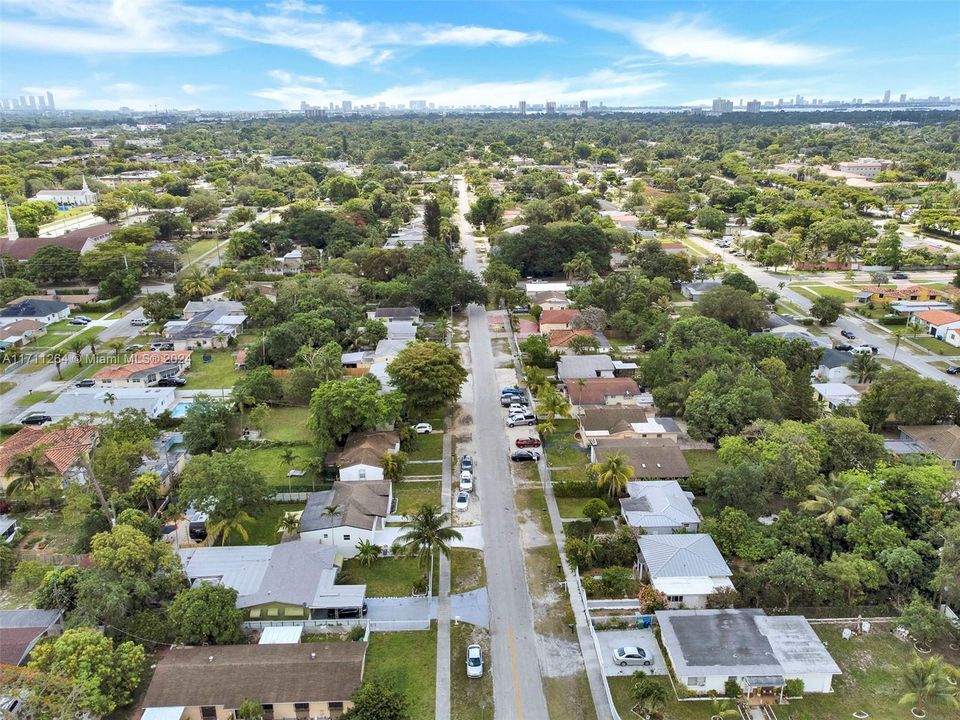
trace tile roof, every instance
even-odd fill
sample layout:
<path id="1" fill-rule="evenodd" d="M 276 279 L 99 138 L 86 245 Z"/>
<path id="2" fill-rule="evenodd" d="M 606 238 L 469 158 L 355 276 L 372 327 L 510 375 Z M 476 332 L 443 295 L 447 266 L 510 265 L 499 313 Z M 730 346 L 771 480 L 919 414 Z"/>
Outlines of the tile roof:
<path id="1" fill-rule="evenodd" d="M 575 318 L 581 315 L 580 311 L 576 309 L 544 309 L 541 314 L 539 321 L 541 325 L 548 324 L 569 324 Z"/>
<path id="2" fill-rule="evenodd" d="M 946 325 L 946 324 L 960 322 L 960 314 L 953 312 L 941 310 L 928 310 L 915 314 L 916 318 L 935 326 Z"/>
<path id="3" fill-rule="evenodd" d="M 142 703 L 143 707 L 189 707 L 222 705 L 229 709 L 236 709 L 247 698 L 261 704 L 309 702 L 347 701 L 362 682 L 367 642 L 333 642 L 327 643 L 207 646 L 171 649 L 158 663 Z"/>
<path id="4" fill-rule="evenodd" d="M 385 518 L 389 513 L 391 486 L 390 481 L 353 481 L 349 482 L 335 481 L 332 490 L 310 493 L 300 520 L 301 531 L 306 532 L 344 526 L 367 529 L 373 529 L 378 518 Z M 339 508 L 338 514 L 332 515 L 325 512 L 328 506 L 335 506 Z"/>
<path id="5" fill-rule="evenodd" d="M 946 294 L 941 290 L 927 286 L 915 285 L 908 285 L 910 286 L 896 287 L 870 286 L 863 288 L 863 292 L 869 292 L 872 294 L 881 294 L 885 297 L 898 297 L 904 299 L 908 299 L 912 296 L 926 295 L 932 298 Z"/>
<path id="6" fill-rule="evenodd" d="M 395 431 L 367 431 L 369 432 L 352 433 L 348 436 L 343 450 L 338 457 L 337 464 L 341 467 L 363 464 L 379 467 L 384 453 L 395 448 L 399 441 L 399 434 Z"/>
<path id="7" fill-rule="evenodd" d="M 599 463 L 606 457 L 619 452 L 627 456 L 629 462 L 634 468 L 635 477 L 639 479 L 666 479 L 690 477 L 690 469 L 677 443 L 670 440 L 638 438 L 601 438 L 590 439 Z"/>
<path id="8" fill-rule="evenodd" d="M 572 404 L 579 405 L 593 405 L 604 406 L 608 397 L 625 396 L 635 396 L 639 394 L 639 387 L 633 379 L 627 378 L 583 378 L 566 382 L 566 390 Z"/>
<path id="9" fill-rule="evenodd" d="M 645 535 L 638 538 L 638 547 L 651 578 L 678 577 L 729 577 L 733 574 L 709 534 L 674 534 L 672 535 Z"/>
<path id="10" fill-rule="evenodd" d="M 126 379 L 153 369 L 175 368 L 180 365 L 189 364 L 192 355 L 190 351 L 154 351 L 137 353 L 131 356 L 129 362 L 121 365 L 108 365 L 99 370 L 91 377 L 95 380 L 114 379 Z"/>
<path id="11" fill-rule="evenodd" d="M 48 429 L 32 426 L 24 426 L 0 445 L 0 475 L 5 475 L 15 458 L 32 452 L 39 447 L 44 447 L 44 455 L 48 462 L 61 474 L 65 472 L 75 464 L 82 453 L 92 448 L 96 435 L 95 427 L 87 425 L 78 425 L 65 428 Z"/>
<path id="12" fill-rule="evenodd" d="M 548 335 L 548 343 L 549 347 L 568 347 L 573 337 L 594 337 L 593 331 L 586 329 L 581 329 L 577 330 L 551 330 Z"/>

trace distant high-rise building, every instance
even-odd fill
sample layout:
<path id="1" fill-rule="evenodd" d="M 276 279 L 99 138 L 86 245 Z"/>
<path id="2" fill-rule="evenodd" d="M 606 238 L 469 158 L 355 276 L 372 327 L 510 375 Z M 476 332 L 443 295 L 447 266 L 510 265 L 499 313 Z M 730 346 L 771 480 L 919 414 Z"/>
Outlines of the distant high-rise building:
<path id="1" fill-rule="evenodd" d="M 525 115 L 527 111 L 527 102 L 524 100 L 520 100 L 518 104 L 519 115 Z"/>
<path id="2" fill-rule="evenodd" d="M 29 101 L 29 105 L 31 109 L 36 109 L 37 105 L 36 104 L 36 97 L 34 96 L 30 96 L 28 100 Z"/>
<path id="3" fill-rule="evenodd" d="M 2 109 L 7 110 L 11 109 L 10 108 L 10 100 L 6 98 L 5 98 L 3 99 L 2 100 Z"/>
<path id="4" fill-rule="evenodd" d="M 900 95 L 899 102 L 902 103 L 906 103 L 907 99 L 907 94 L 905 93 L 901 93 Z"/>
<path id="5" fill-rule="evenodd" d="M 409 103 L 409 109 L 412 111 L 425 111 L 427 108 L 427 102 L 424 100 L 410 100 Z"/>
<path id="6" fill-rule="evenodd" d="M 26 96 L 21 95 L 19 98 L 19 107 L 22 108 L 26 108 L 27 106 Z"/>
<path id="7" fill-rule="evenodd" d="M 47 104 L 50 110 L 55 110 L 54 96 L 51 91 L 47 91 L 46 95 L 47 99 Z"/>
<path id="8" fill-rule="evenodd" d="M 718 113 L 725 113 L 732 112 L 733 108 L 733 101 L 721 98 L 717 98 L 712 101 L 712 111 Z"/>
<path id="9" fill-rule="evenodd" d="M 761 102 L 758 100 L 751 100 L 746 103 L 746 112 L 751 113 L 755 113 L 760 112 L 761 108 Z"/>
<path id="10" fill-rule="evenodd" d="M 589 109 L 587 100 L 581 100 L 579 104 L 581 114 L 587 114 Z"/>
<path id="11" fill-rule="evenodd" d="M 46 97 L 44 96 L 37 96 L 38 106 L 41 111 L 44 111 L 46 108 Z"/>
<path id="12" fill-rule="evenodd" d="M 312 118 L 324 118 L 326 115 L 326 110 L 322 108 L 318 107 L 313 107 L 309 106 L 304 109 L 304 113 L 305 117 Z"/>
<path id="13" fill-rule="evenodd" d="M 891 92 L 889 89 L 884 92 L 883 98 L 883 102 L 884 104 L 888 104 L 890 102 Z"/>
<path id="14" fill-rule="evenodd" d="M 556 102 L 547 100 L 546 105 L 546 114 L 551 115 L 556 114 Z"/>
<path id="15" fill-rule="evenodd" d="M 801 106 L 803 103 L 803 98 L 801 95 L 797 94 L 795 97 L 794 104 L 796 106 Z"/>
<path id="16" fill-rule="evenodd" d="M 382 111 L 387 109 L 387 103 L 381 100 L 378 104 L 378 109 Z"/>
<path id="17" fill-rule="evenodd" d="M 352 111 L 353 107 L 352 105 L 352 101 L 348 100 L 344 100 L 342 103 L 341 107 L 343 111 L 348 112 L 348 111 Z"/>

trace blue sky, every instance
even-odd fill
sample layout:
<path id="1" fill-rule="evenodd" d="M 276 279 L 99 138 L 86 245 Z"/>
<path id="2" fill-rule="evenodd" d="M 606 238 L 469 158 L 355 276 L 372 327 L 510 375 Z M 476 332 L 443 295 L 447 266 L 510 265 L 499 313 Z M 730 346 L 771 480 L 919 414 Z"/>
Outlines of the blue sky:
<path id="1" fill-rule="evenodd" d="M 312 104 L 427 101 L 442 105 L 513 105 L 519 100 L 642 105 L 698 103 L 719 95 L 739 99 L 879 97 L 888 88 L 897 96 L 960 95 L 960 2 L 889 1 L 617 2 L 549 2 L 542 0 L 503 2 L 319 2 L 292 0 L 4 0 L 0 23 L 0 95 L 6 97 L 52 90 L 60 108 L 116 108 L 293 109 L 304 99 Z"/>

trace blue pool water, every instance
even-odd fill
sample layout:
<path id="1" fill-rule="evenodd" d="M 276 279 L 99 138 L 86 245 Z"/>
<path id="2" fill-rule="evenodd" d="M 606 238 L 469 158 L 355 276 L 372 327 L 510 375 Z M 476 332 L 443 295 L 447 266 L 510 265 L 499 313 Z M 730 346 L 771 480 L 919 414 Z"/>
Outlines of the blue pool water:
<path id="1" fill-rule="evenodd" d="M 187 409 L 191 403 L 187 402 L 180 402 L 176 405 L 175 405 L 171 411 L 171 415 L 173 418 L 182 419 L 186 414 Z"/>

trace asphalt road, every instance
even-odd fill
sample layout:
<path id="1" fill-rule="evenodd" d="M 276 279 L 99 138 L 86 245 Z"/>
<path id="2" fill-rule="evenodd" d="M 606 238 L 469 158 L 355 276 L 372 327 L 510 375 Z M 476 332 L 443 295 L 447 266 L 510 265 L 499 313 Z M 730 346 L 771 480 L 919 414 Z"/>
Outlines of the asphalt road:
<path id="1" fill-rule="evenodd" d="M 491 649 L 489 661 L 494 685 L 494 720 L 547 720 L 548 716 L 537 652 L 532 610 L 521 549 L 521 540 L 508 457 L 509 450 L 497 390 L 497 383 L 486 310 L 477 304 L 467 308 L 469 324 L 474 393 L 474 435 L 477 472 L 484 494 L 481 506 L 484 542 L 484 555 L 490 611 Z M 466 184 L 461 177 L 458 182 L 460 194 L 458 222 L 465 251 L 464 266 L 475 273 L 480 271 L 472 229 L 463 217 L 468 208 Z"/>

